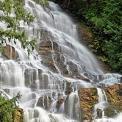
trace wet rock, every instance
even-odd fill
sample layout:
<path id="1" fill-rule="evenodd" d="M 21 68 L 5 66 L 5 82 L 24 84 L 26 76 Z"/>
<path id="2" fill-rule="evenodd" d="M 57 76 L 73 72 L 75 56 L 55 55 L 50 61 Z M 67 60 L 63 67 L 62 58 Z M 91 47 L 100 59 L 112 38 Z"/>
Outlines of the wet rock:
<path id="1" fill-rule="evenodd" d="M 3 54 L 6 58 L 11 59 L 16 59 L 17 58 L 17 54 L 14 47 L 10 46 L 11 45 L 6 45 L 3 49 Z"/>
<path id="2" fill-rule="evenodd" d="M 109 117 L 113 117 L 117 115 L 117 113 L 122 112 L 122 94 L 121 96 L 122 90 L 122 84 L 116 84 L 109 86 L 105 86 L 104 84 L 104 86 L 100 84 L 100 87 L 104 89 L 106 94 L 109 105 L 104 109 L 105 116 Z M 96 88 L 82 88 L 79 90 L 80 106 L 81 110 L 81 114 L 82 120 L 87 120 L 91 121 L 92 119 L 94 106 L 98 101 L 98 97 Z M 98 116 L 96 117 L 101 118 L 102 116 L 102 111 L 99 109 L 97 109 L 97 114 Z"/>
<path id="3" fill-rule="evenodd" d="M 48 96 L 44 96 L 42 97 L 41 97 L 38 99 L 37 106 L 43 107 L 44 109 L 49 110 L 49 109 L 51 105 L 51 98 Z"/>
<path id="4" fill-rule="evenodd" d="M 120 83 L 122 83 L 122 77 L 120 77 Z"/>
<path id="5" fill-rule="evenodd" d="M 65 94 L 68 95 L 73 91 L 71 82 L 66 82 L 66 85 Z"/>
<path id="6" fill-rule="evenodd" d="M 39 79 L 43 80 L 42 79 L 41 75 L 42 77 L 42 70 L 40 69 L 36 70 L 31 68 L 29 69 L 30 68 L 26 69 L 25 69 L 24 73 L 25 79 L 25 85 L 28 87 L 32 87 L 30 88 L 35 89 L 40 86 L 40 82 Z"/>
<path id="7" fill-rule="evenodd" d="M 42 50 L 47 51 L 60 51 L 60 47 L 59 46 L 56 42 L 52 41 L 43 41 L 41 42 L 40 43 L 39 50 L 42 51 Z"/>
<path id="8" fill-rule="evenodd" d="M 43 51 L 51 51 L 52 49 L 52 45 L 50 41 L 44 41 L 40 43 L 39 49 L 40 53 Z"/>
<path id="9" fill-rule="evenodd" d="M 118 92 L 118 95 L 121 96 L 122 96 L 122 90 L 121 88 Z"/>
<path id="10" fill-rule="evenodd" d="M 58 71 L 60 70 L 62 74 L 68 74 L 66 67 L 64 64 L 64 60 L 63 56 L 60 55 L 62 55 L 60 47 L 56 42 L 52 41 L 42 41 L 41 43 L 40 41 L 39 51 L 38 51 L 42 58 L 42 63 L 46 66 L 52 71 L 56 73 L 60 72 Z M 57 68 L 58 66 L 58 70 Z"/>
<path id="11" fill-rule="evenodd" d="M 80 102 L 81 114 L 81 119 L 84 120 L 92 120 L 92 117 L 94 106 L 98 101 L 97 91 L 96 88 L 81 88 L 78 93 L 79 93 Z"/>
<path id="12" fill-rule="evenodd" d="M 110 86 L 109 86 L 105 88 L 106 96 L 107 94 L 108 101 L 111 107 L 115 109 L 113 110 L 117 110 L 115 111 L 118 112 L 122 111 L 122 94 L 121 96 L 122 90 L 122 84 L 115 84 Z"/>
<path id="13" fill-rule="evenodd" d="M 55 66 L 55 65 L 52 54 L 50 51 L 49 53 L 47 53 L 44 55 L 42 57 L 43 61 L 42 59 L 42 64 L 44 64 L 46 66 L 52 71 L 57 73 L 58 72 Z"/>
<path id="14" fill-rule="evenodd" d="M 76 77 L 79 78 L 81 80 L 88 82 L 90 82 L 90 79 L 88 77 L 81 75 Z"/>
<path id="15" fill-rule="evenodd" d="M 42 42 L 40 48 L 39 46 L 39 51 L 38 51 L 42 58 L 42 64 L 43 64 L 48 67 L 48 68 L 54 72 L 57 72 L 56 68 L 54 64 L 53 57 L 54 52 L 52 50 L 51 42 Z M 43 43 L 44 43 L 44 44 L 43 45 Z"/>
<path id="16" fill-rule="evenodd" d="M 19 108 L 18 108 L 14 111 L 13 118 L 13 122 L 23 122 L 23 109 Z"/>
<path id="17" fill-rule="evenodd" d="M 37 81 L 33 81 L 30 86 L 32 90 L 36 90 L 38 86 L 36 82 Z"/>
<path id="18" fill-rule="evenodd" d="M 42 73 L 41 75 L 42 79 L 40 81 L 40 88 L 43 89 L 47 89 L 49 84 L 49 79 L 48 74 L 44 74 Z"/>
<path id="19" fill-rule="evenodd" d="M 77 65 L 70 61 L 71 62 L 66 63 L 69 65 L 69 70 L 71 71 L 71 75 L 76 74 L 80 74 L 78 73 L 78 69 Z"/>
<path id="20" fill-rule="evenodd" d="M 116 108 L 113 107 L 115 106 L 110 105 L 106 108 L 105 108 L 104 112 L 106 116 L 111 118 L 112 117 L 116 116 L 117 114 Z"/>
<path id="21" fill-rule="evenodd" d="M 56 105 L 57 112 L 63 112 L 63 110 L 61 110 L 61 106 L 64 102 L 64 97 L 61 95 L 59 95 Z"/>
<path id="22" fill-rule="evenodd" d="M 55 52 L 54 56 L 53 54 L 55 61 L 55 62 L 61 73 L 62 74 L 66 76 L 67 75 L 68 77 L 69 73 L 66 67 L 67 67 L 65 63 L 65 59 L 63 54 L 61 53 L 63 52 Z"/>
<path id="23" fill-rule="evenodd" d="M 72 92 L 68 95 L 67 96 L 64 103 L 64 113 L 71 118 L 77 120 L 81 120 L 80 117 L 80 113 L 79 112 L 80 108 L 79 103 L 79 97 L 77 93 L 76 92 Z"/>
<path id="24" fill-rule="evenodd" d="M 103 75 L 98 75 L 98 80 L 100 81 L 104 80 L 104 79 Z"/>
<path id="25" fill-rule="evenodd" d="M 99 88 L 103 88 L 104 89 L 105 88 L 105 84 L 104 83 L 100 83 L 97 85 Z"/>
<path id="26" fill-rule="evenodd" d="M 95 110 L 97 111 L 97 116 L 98 118 L 102 118 L 102 110 L 100 109 Z"/>

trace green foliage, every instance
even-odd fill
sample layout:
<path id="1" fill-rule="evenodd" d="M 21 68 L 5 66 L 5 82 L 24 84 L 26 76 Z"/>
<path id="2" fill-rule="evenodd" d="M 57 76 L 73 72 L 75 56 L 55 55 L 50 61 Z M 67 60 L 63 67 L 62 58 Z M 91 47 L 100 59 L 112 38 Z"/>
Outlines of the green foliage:
<path id="1" fill-rule="evenodd" d="M 14 39 L 16 44 L 16 40 L 22 41 L 21 42 L 23 47 L 28 49 L 28 53 L 29 52 L 34 49 L 36 40 L 35 39 L 29 40 L 28 37 L 27 33 L 26 35 L 24 30 L 20 29 L 20 21 L 24 21 L 23 22 L 28 24 L 29 25 L 32 21 L 33 23 L 34 18 L 31 14 L 31 13 L 26 11 L 24 8 L 24 0 L 2 0 L 2 1 L 0 0 L 0 10 L 3 11 L 4 15 L 2 16 L 0 16 L 0 21 L 6 23 L 7 25 L 7 29 L 3 28 L 0 28 L 0 38 L 1 36 L 0 45 L 0 51 L 3 45 L 3 43 L 6 43 L 5 37 L 7 37 L 11 42 L 11 39 Z M 48 3 L 48 1 L 46 0 L 33 0 L 43 5 L 47 5 Z"/>
<path id="2" fill-rule="evenodd" d="M 97 54 L 101 57 L 103 57 L 104 58 L 100 58 L 107 63 L 112 67 L 113 71 L 118 71 L 122 73 L 122 10 L 121 12 L 122 1 L 120 0 L 70 0 L 70 3 L 69 8 L 68 8 L 71 12 L 80 17 L 80 18 L 85 20 L 86 24 L 88 24 L 92 29 L 96 36 L 98 41 L 96 45 L 96 42 L 94 42 L 95 46 L 96 46 L 98 46 L 94 48 L 97 50 Z M 61 0 L 57 0 L 60 1 L 62 1 Z M 62 0 L 64 1 L 66 1 L 66 0 Z M 67 0 L 67 2 L 69 1 L 69 0 Z"/>
<path id="3" fill-rule="evenodd" d="M 36 3 L 46 6 L 44 5 L 48 5 L 48 0 L 34 0 Z"/>
<path id="4" fill-rule="evenodd" d="M 7 25 L 7 29 L 3 28 L 0 29 L 0 37 L 3 38 L 0 43 L 0 47 L 4 46 L 1 44 L 6 43 L 5 37 L 7 37 L 11 42 L 11 39 L 14 39 L 16 44 L 16 40 L 22 41 L 21 42 L 23 47 L 29 48 L 28 49 L 29 51 L 33 49 L 35 45 L 34 46 L 33 40 L 35 39 L 30 40 L 28 39 L 28 35 L 25 34 L 25 31 L 20 29 L 20 21 L 24 21 L 23 22 L 28 24 L 29 25 L 32 21 L 33 23 L 34 17 L 30 14 L 32 13 L 27 12 L 24 8 L 24 0 L 2 0 L 4 1 L 0 1 L 0 10 L 3 11 L 4 15 L 2 16 L 0 16 L 0 21 L 6 23 Z"/>
<path id="5" fill-rule="evenodd" d="M 86 18 L 91 21 L 94 26 L 93 28 L 97 28 L 95 29 L 100 31 L 97 32 L 98 39 L 99 37 L 99 42 L 101 46 L 99 49 L 103 52 L 106 56 L 108 60 L 105 61 L 110 64 L 110 65 L 114 71 L 118 71 L 122 73 L 122 43 L 120 40 L 122 39 L 122 35 L 121 31 L 122 27 L 121 21 L 122 13 L 120 9 L 121 7 L 121 1 L 119 0 L 113 1 L 115 0 L 105 0 L 99 1 L 95 0 L 97 1 L 92 2 L 89 6 L 88 10 L 84 10 L 84 13 L 83 13 Z"/>
<path id="6" fill-rule="evenodd" d="M 17 95 L 17 96 L 9 100 L 5 99 L 4 97 L 0 96 L 0 122 L 13 122 L 13 114 L 15 110 L 17 107 L 16 103 L 19 98 L 20 98 L 20 94 Z"/>

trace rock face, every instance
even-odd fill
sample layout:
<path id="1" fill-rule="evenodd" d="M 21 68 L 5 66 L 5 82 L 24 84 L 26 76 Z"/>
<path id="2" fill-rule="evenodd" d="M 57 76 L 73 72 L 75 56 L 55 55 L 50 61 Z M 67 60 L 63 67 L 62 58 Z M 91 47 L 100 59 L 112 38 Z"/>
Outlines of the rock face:
<path id="1" fill-rule="evenodd" d="M 47 38 L 42 40 L 41 41 L 38 48 L 38 51 L 41 56 L 42 60 L 42 64 L 46 66 L 52 71 L 56 73 L 60 73 L 64 76 L 74 78 L 80 79 L 86 81 L 90 82 L 89 81 L 88 77 L 87 79 L 88 76 L 84 76 L 79 73 L 77 64 L 75 64 L 75 63 L 71 61 L 67 61 L 66 63 L 65 59 L 65 55 L 63 54 L 64 52 L 62 51 L 64 51 L 61 46 L 62 45 L 60 45 L 56 42 L 50 39 L 49 40 L 47 35 Z"/>
<path id="2" fill-rule="evenodd" d="M 71 82 L 66 82 L 66 87 L 65 94 L 68 95 L 73 91 Z"/>
<path id="3" fill-rule="evenodd" d="M 13 122 L 23 122 L 23 110 L 21 108 L 17 108 L 14 113 L 13 116 L 14 119 Z"/>
<path id="4" fill-rule="evenodd" d="M 94 106 L 97 102 L 98 101 L 97 92 L 96 88 L 81 88 L 79 91 L 80 104 L 81 112 L 81 120 L 92 120 L 92 117 Z"/>
<path id="5" fill-rule="evenodd" d="M 107 98 L 107 100 L 109 104 L 104 110 L 105 114 L 105 116 L 110 117 L 114 117 L 117 113 L 122 112 L 122 84 L 113 84 L 115 85 L 107 86 L 105 87 L 104 90 L 106 94 Z M 79 91 L 80 104 L 81 114 L 82 120 L 87 120 L 91 121 L 93 116 L 94 105 L 98 102 L 98 96 L 96 88 L 81 88 Z M 101 118 L 102 116 L 101 110 L 98 109 L 98 118 Z"/>
<path id="6" fill-rule="evenodd" d="M 49 109 L 51 105 L 51 98 L 47 96 L 42 96 L 44 97 L 40 97 L 37 103 L 37 106 L 43 107 L 44 109 L 49 110 Z"/>
<path id="7" fill-rule="evenodd" d="M 105 88 L 105 91 L 108 99 L 109 105 L 108 109 L 107 107 L 105 113 L 108 117 L 114 116 L 117 112 L 118 113 L 122 111 L 122 84 L 114 84 L 116 85 L 109 86 Z"/>
<path id="8" fill-rule="evenodd" d="M 11 59 L 16 59 L 17 58 L 17 54 L 14 48 L 15 47 L 9 46 L 11 45 L 6 45 L 3 49 L 3 54 L 6 58 Z"/>
<path id="9" fill-rule="evenodd" d="M 58 98 L 57 103 L 56 101 L 56 106 L 57 112 L 63 112 L 64 108 L 65 107 L 61 108 L 64 102 L 64 98 L 63 95 L 59 95 Z"/>

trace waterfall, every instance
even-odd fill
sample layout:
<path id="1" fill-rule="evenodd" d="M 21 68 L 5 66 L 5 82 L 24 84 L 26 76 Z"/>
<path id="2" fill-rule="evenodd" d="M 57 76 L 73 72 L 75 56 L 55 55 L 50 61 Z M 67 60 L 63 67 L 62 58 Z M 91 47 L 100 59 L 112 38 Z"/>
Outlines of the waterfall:
<path id="1" fill-rule="evenodd" d="M 15 97 L 19 91 L 22 96 L 19 102 L 20 106 L 24 109 L 24 121 L 27 122 L 80 122 L 79 99 L 77 91 L 79 87 L 91 87 L 93 82 L 100 79 L 95 77 L 104 74 L 98 63 L 95 58 L 85 46 L 81 44 L 79 38 L 78 39 L 77 27 L 69 16 L 65 13 L 62 10 L 58 5 L 52 2 L 49 2 L 49 6 L 45 9 L 40 5 L 31 0 L 25 0 L 25 9 L 30 12 L 35 16 L 35 20 L 30 25 L 26 25 L 22 20 L 20 26 L 20 27 L 25 30 L 30 39 L 34 36 L 37 40 L 37 46 L 35 50 L 29 55 L 26 49 L 23 49 L 20 42 L 16 40 L 16 44 L 15 45 L 14 40 L 8 41 L 6 45 L 4 45 L 5 49 L 8 46 L 10 49 L 10 58 L 7 58 L 6 54 L 0 54 L 0 90 L 3 94 L 9 98 Z M 95 108 L 103 109 L 103 105 L 107 100 L 103 89 L 97 88 L 98 93 L 99 97 L 99 101 Z M 66 86 L 67 82 L 71 82 L 71 91 L 66 94 L 67 89 Z M 6 28 L 5 24 L 0 22 L 0 28 Z M 104 79 L 109 80 L 109 78 L 106 75 Z M 117 73 L 116 76 L 120 77 Z M 8 40 L 7 38 L 4 39 Z"/>
<path id="2" fill-rule="evenodd" d="M 98 92 L 98 103 L 95 105 L 95 108 L 94 108 L 95 110 L 94 110 L 94 118 L 97 118 L 99 115 L 98 115 L 101 112 L 102 113 L 101 118 L 104 118 L 105 117 L 104 110 L 107 106 L 108 105 L 107 97 L 105 91 L 102 89 L 101 88 L 97 88 L 97 92 Z M 100 112 L 98 113 L 98 112 Z M 99 110 L 99 111 L 98 111 Z"/>

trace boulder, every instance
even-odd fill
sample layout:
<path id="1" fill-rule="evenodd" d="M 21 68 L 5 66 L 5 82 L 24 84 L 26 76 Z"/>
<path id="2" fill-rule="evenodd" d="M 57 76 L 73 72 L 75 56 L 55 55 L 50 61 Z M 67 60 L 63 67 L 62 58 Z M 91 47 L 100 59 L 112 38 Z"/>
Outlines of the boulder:
<path id="1" fill-rule="evenodd" d="M 23 122 L 23 109 L 19 108 L 18 108 L 14 111 L 13 116 L 13 122 Z"/>
<path id="2" fill-rule="evenodd" d="M 65 94 L 68 95 L 73 91 L 71 82 L 66 81 L 66 85 Z"/>
<path id="3" fill-rule="evenodd" d="M 117 113 L 122 111 L 122 84 L 116 84 L 109 86 L 105 88 L 105 90 L 109 104 L 111 107 L 109 107 L 109 108 L 113 108 Z M 110 113 L 110 109 L 109 109 L 109 113 Z"/>
<path id="4" fill-rule="evenodd" d="M 56 106 L 57 112 L 63 112 L 62 108 L 61 107 L 61 106 L 64 102 L 64 97 L 61 95 L 60 94 L 56 103 Z M 63 107 L 63 109 L 64 109 L 64 108 Z"/>
<path id="5" fill-rule="evenodd" d="M 108 103 L 109 103 L 104 110 L 105 116 L 109 117 L 113 117 L 117 115 L 117 113 L 122 112 L 122 84 L 115 84 L 113 85 L 101 87 L 105 91 L 107 98 Z M 93 117 L 93 114 L 94 106 L 97 102 L 98 104 L 98 96 L 96 88 L 80 88 L 79 93 L 78 91 L 80 100 L 81 117 L 83 117 L 80 119 L 85 120 L 92 121 Z M 99 119 L 100 118 L 102 117 L 102 111 L 99 109 L 97 109 L 97 113 Z"/>
<path id="6" fill-rule="evenodd" d="M 96 88 L 81 88 L 78 93 L 79 93 L 80 104 L 81 112 L 81 119 L 84 120 L 90 120 L 91 122 L 93 114 L 94 106 L 98 101 L 98 97 Z"/>
<path id="7" fill-rule="evenodd" d="M 37 104 L 37 106 L 43 107 L 44 109 L 49 110 L 49 109 L 51 105 L 51 98 L 48 96 L 43 96 L 39 98 Z"/>
<path id="8" fill-rule="evenodd" d="M 3 49 L 3 53 L 2 54 L 8 59 L 16 59 L 17 58 L 17 54 L 14 47 L 10 46 L 11 45 L 6 45 Z"/>

